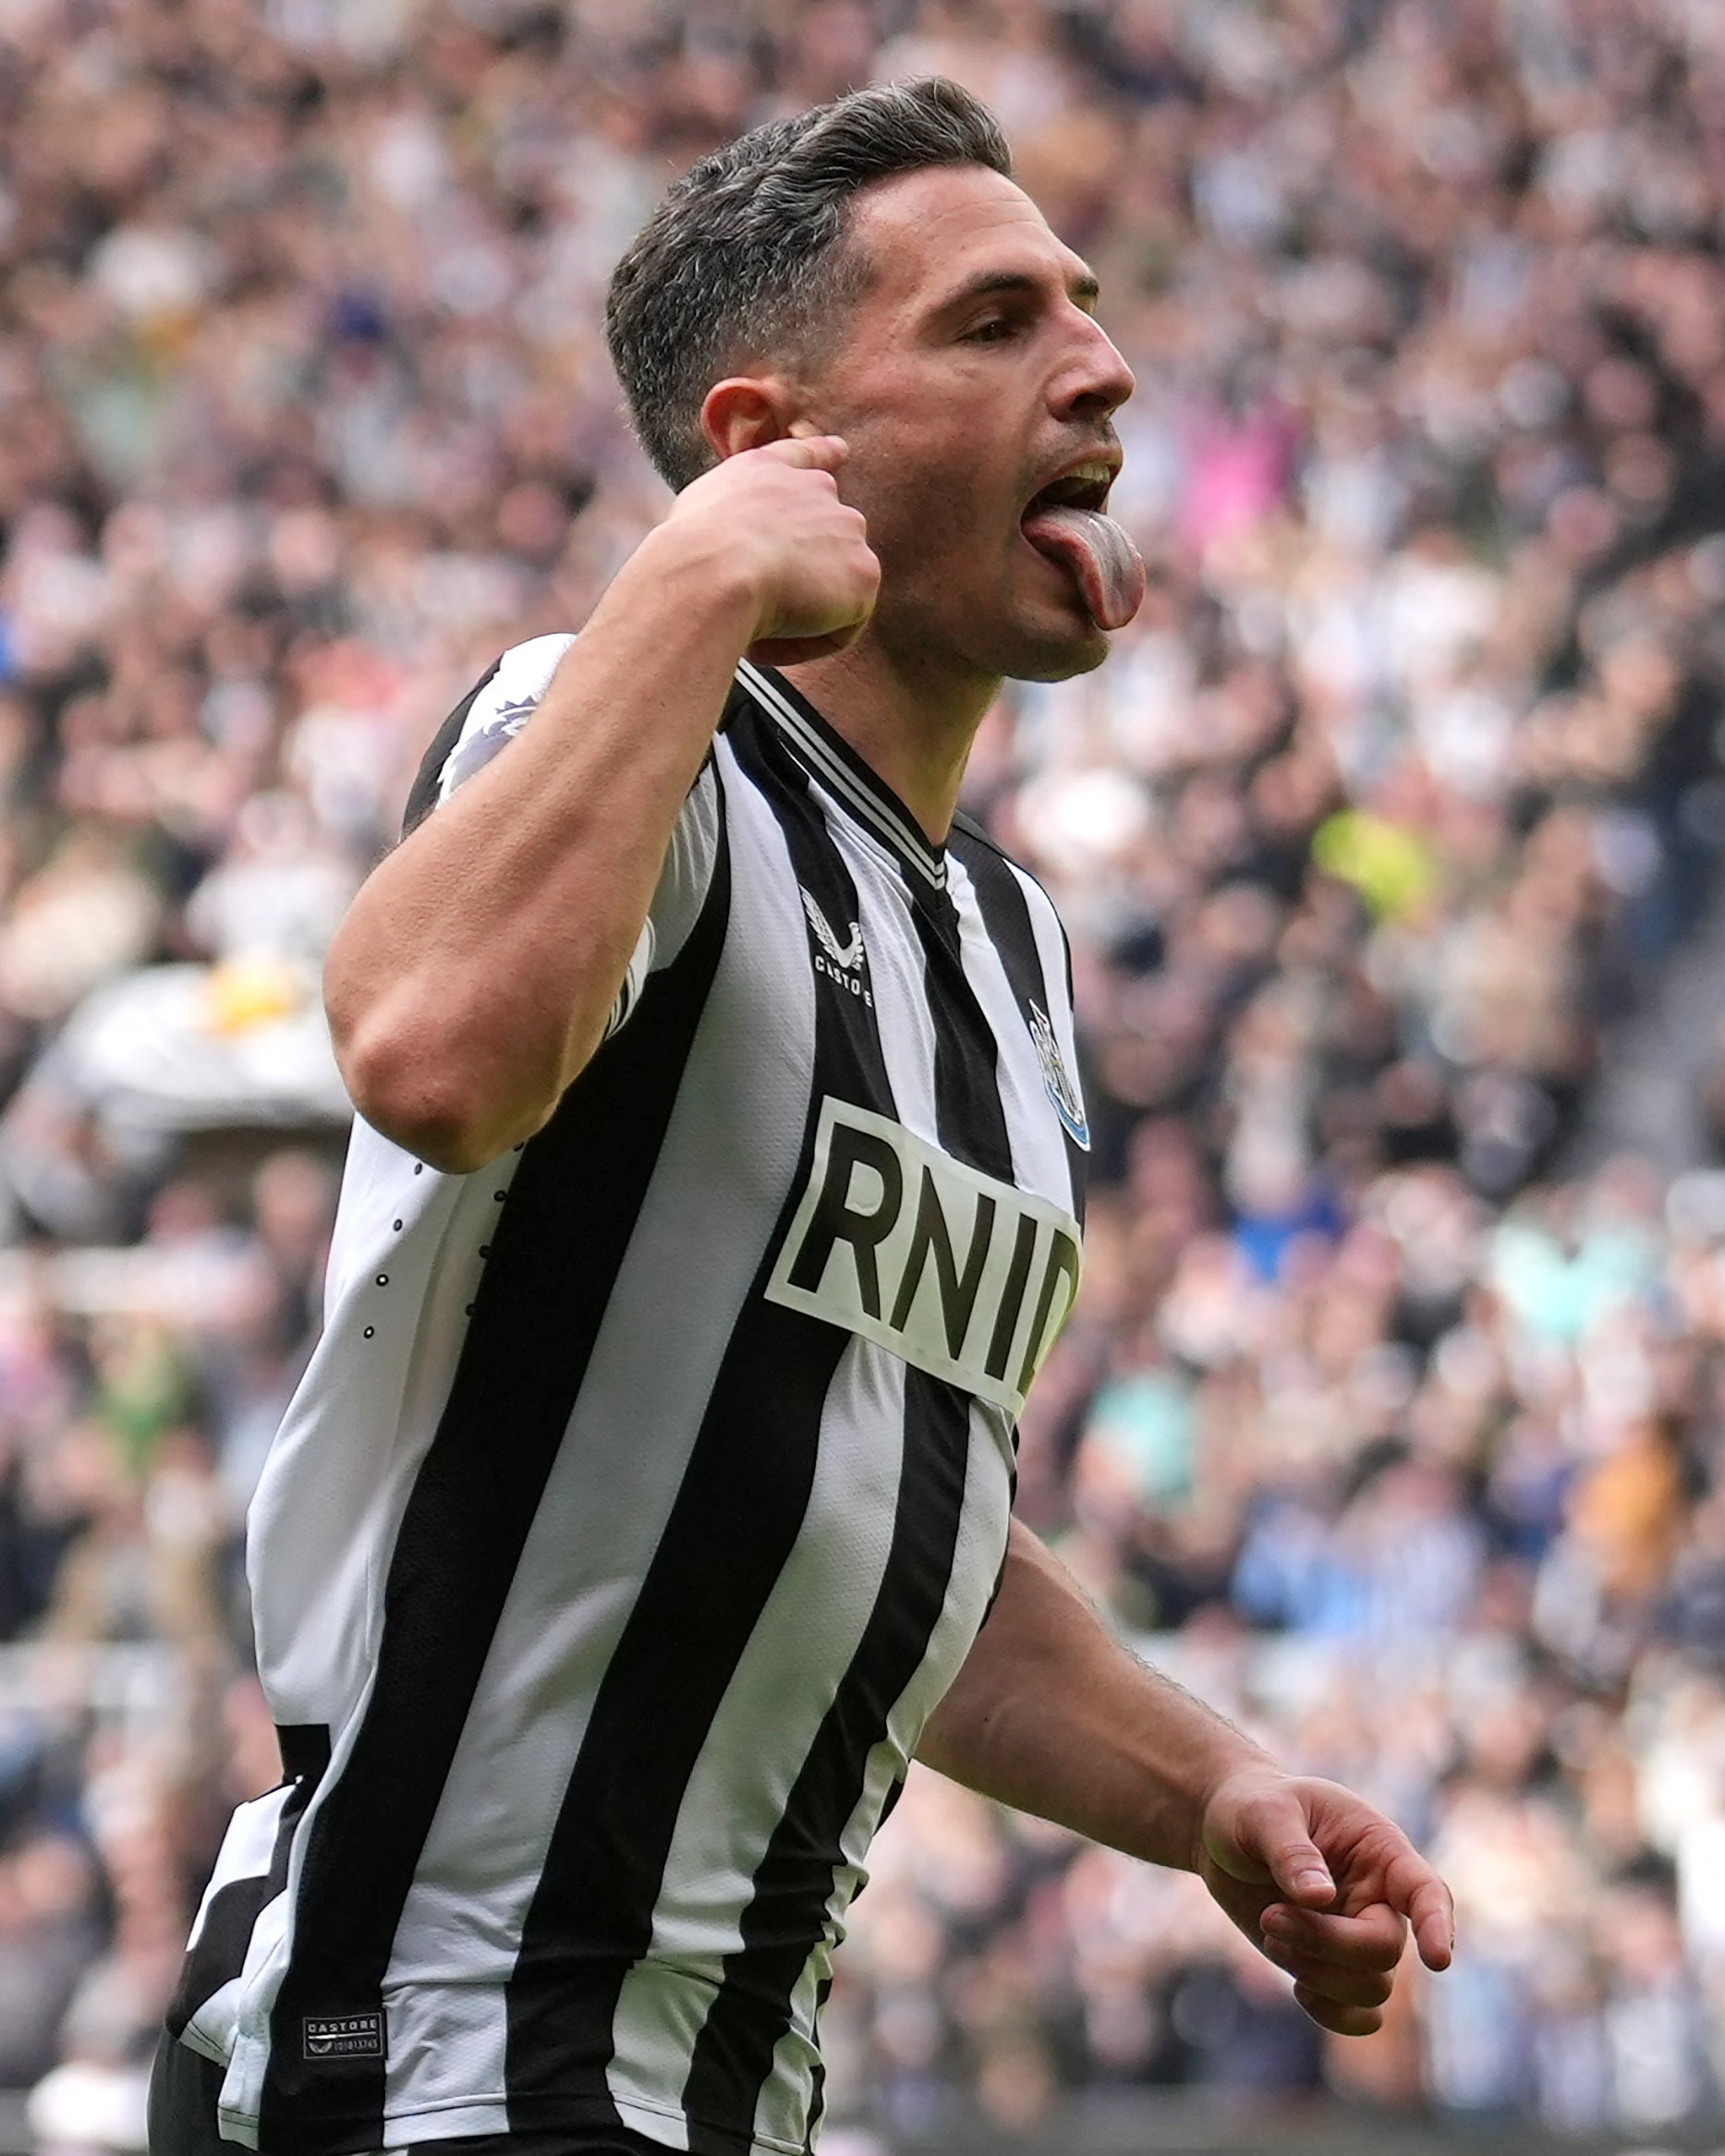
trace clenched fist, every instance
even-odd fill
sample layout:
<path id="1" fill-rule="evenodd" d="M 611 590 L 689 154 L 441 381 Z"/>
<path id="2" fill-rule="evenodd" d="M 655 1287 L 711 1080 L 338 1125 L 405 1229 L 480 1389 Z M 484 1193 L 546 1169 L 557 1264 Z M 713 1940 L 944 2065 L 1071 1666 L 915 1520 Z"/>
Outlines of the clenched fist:
<path id="1" fill-rule="evenodd" d="M 688 569 L 738 590 L 749 612 L 748 656 L 771 664 L 791 664 L 843 648 L 859 634 L 872 612 L 880 581 L 880 563 L 869 545 L 865 517 L 841 500 L 835 475 L 844 460 L 847 446 L 836 436 L 784 439 L 733 455 L 688 485 L 655 537 L 661 548 L 675 548 Z"/>

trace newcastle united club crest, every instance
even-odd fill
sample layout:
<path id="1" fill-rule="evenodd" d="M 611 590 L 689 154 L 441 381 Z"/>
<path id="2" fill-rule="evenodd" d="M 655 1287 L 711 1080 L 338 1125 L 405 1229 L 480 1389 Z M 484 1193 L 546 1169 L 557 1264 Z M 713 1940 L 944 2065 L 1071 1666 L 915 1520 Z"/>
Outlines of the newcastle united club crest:
<path id="1" fill-rule="evenodd" d="M 1077 1086 L 1066 1068 L 1049 1017 L 1033 1000 L 1030 1004 L 1029 1030 L 1043 1071 L 1046 1092 L 1070 1138 L 1087 1152 L 1089 1145 L 1089 1134 L 1082 1098 Z"/>

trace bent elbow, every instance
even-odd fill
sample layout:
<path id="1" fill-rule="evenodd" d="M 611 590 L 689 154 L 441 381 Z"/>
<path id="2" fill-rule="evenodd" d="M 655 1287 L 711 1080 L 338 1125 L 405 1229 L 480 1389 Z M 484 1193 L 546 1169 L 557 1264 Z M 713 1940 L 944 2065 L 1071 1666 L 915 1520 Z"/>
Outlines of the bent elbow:
<path id="1" fill-rule="evenodd" d="M 443 1119 L 427 1119 L 417 1122 L 404 1118 L 391 1130 L 376 1124 L 395 1144 L 443 1175 L 464 1176 L 477 1172 L 506 1151 L 516 1140 L 492 1141 L 475 1132 L 471 1126 Z"/>
<path id="2" fill-rule="evenodd" d="M 443 1174 L 464 1175 L 477 1171 L 536 1129 L 541 1119 L 529 1119 L 521 1129 L 486 1107 L 449 1067 L 446 1059 L 423 1045 L 362 1035 L 337 1046 L 337 1061 L 357 1113 L 385 1138 Z"/>

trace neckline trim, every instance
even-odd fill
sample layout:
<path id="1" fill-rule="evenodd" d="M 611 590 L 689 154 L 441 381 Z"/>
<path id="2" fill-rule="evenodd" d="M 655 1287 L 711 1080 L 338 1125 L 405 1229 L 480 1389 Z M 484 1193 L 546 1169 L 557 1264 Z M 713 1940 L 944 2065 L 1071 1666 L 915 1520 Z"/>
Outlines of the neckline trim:
<path id="1" fill-rule="evenodd" d="M 776 672 L 744 659 L 737 667 L 738 681 L 772 719 L 799 761 L 900 861 L 934 889 L 944 889 L 947 878 L 945 854 L 932 845 L 905 805 L 813 706 Z"/>

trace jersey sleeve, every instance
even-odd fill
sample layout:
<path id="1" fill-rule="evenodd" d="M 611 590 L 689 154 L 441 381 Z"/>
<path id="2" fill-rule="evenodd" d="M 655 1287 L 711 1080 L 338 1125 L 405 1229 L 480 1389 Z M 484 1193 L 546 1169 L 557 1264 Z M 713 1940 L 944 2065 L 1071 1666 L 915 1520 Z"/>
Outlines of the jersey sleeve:
<path id="1" fill-rule="evenodd" d="M 404 814 L 404 839 L 508 745 L 529 721 L 575 636 L 559 633 L 533 638 L 505 651 L 443 721 L 422 761 Z M 652 900 L 605 1029 L 607 1038 L 627 1022 L 652 975 L 677 957 L 706 901 L 724 834 L 718 776 L 710 752 L 678 815 Z"/>

